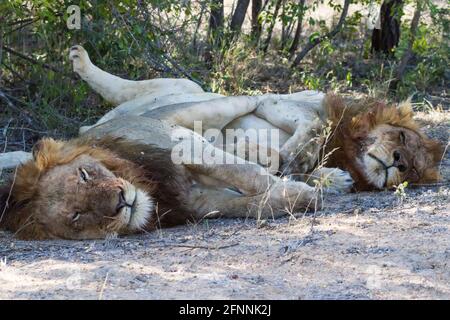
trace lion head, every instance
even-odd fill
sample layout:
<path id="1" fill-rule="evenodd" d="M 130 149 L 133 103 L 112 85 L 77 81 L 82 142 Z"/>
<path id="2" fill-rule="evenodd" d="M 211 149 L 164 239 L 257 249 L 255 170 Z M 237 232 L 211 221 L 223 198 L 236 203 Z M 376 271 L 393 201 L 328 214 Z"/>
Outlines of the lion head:
<path id="1" fill-rule="evenodd" d="M 6 204 L 5 210 L 2 205 L 0 225 L 15 232 L 20 238 L 31 239 L 63 238 L 68 239 L 82 239 L 103 238 L 111 234 L 128 234 L 141 229 L 146 225 L 154 206 L 151 194 L 154 182 L 147 180 L 141 168 L 130 161 L 122 159 L 109 150 L 91 145 L 82 140 L 75 140 L 68 142 L 56 141 L 52 139 L 42 139 L 33 149 L 33 159 L 17 168 L 11 183 L 4 191 L 3 200 Z"/>
<path id="2" fill-rule="evenodd" d="M 412 108 L 409 101 L 403 102 L 397 106 L 370 99 L 346 104 L 343 99 L 335 95 L 328 94 L 325 100 L 325 104 L 329 118 L 333 122 L 334 132 L 327 149 L 331 154 L 327 165 L 339 167 L 349 171 L 355 181 L 354 187 L 358 191 L 391 188 L 405 181 L 414 185 L 432 183 L 440 179 L 438 167 L 443 153 L 443 149 L 439 142 L 428 138 L 420 129 L 418 123 L 414 121 Z"/>

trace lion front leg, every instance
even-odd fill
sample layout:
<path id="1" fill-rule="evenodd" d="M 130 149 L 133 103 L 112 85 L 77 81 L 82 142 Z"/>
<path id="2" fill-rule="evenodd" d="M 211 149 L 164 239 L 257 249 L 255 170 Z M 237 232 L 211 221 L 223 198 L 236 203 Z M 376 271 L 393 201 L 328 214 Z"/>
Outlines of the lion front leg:
<path id="1" fill-rule="evenodd" d="M 240 195 L 232 191 L 225 189 L 221 189 L 197 187 L 192 190 L 190 197 L 190 205 L 196 213 L 198 219 L 223 217 L 232 218 L 246 218 L 248 217 L 258 219 L 275 218 L 289 214 L 293 215 L 298 212 L 304 210 L 314 210 L 321 206 L 321 200 L 314 188 L 309 186 L 302 182 L 284 181 L 280 180 L 265 191 L 255 195 Z"/>
<path id="2" fill-rule="evenodd" d="M 307 175 L 304 181 L 310 185 L 317 186 L 327 192 L 335 193 L 348 192 L 352 189 L 354 182 L 349 172 L 336 168 L 321 167 L 316 169 L 311 173 Z"/>
<path id="3" fill-rule="evenodd" d="M 315 93 L 312 100 L 308 99 L 308 95 L 303 95 L 299 92 L 297 98 L 292 95 L 291 99 L 271 97 L 261 97 L 255 112 L 257 116 L 267 121 L 273 125 L 291 134 L 281 147 L 279 152 L 282 162 L 280 169 L 281 175 L 295 175 L 307 173 L 313 169 L 317 162 L 323 142 L 322 133 L 324 127 L 323 112 L 321 112 L 321 101 L 324 95 L 320 93 Z"/>
<path id="4" fill-rule="evenodd" d="M 219 184 L 214 184 L 201 190 L 203 193 L 195 202 L 194 206 L 200 213 L 205 215 L 216 210 L 221 215 L 229 217 L 244 217 L 248 216 L 259 217 L 278 216 L 289 212 L 293 213 L 303 208 L 315 208 L 318 203 L 318 195 L 314 188 L 303 182 L 292 181 L 272 175 L 264 168 L 256 163 L 248 162 L 241 163 L 232 161 L 240 160 L 232 154 L 224 153 L 226 164 L 208 164 L 204 163 L 198 164 L 184 164 L 196 176 L 202 175 L 223 182 Z M 227 190 L 224 185 L 236 188 L 240 193 Z M 218 154 L 222 153 L 221 149 L 216 149 Z"/>
<path id="5" fill-rule="evenodd" d="M 316 165 L 319 159 L 323 145 L 324 139 L 320 132 L 323 128 L 323 123 L 320 119 L 316 119 L 304 126 L 297 128 L 293 135 L 287 140 L 280 150 L 281 165 L 280 169 L 281 175 L 292 175 L 294 179 L 302 178 L 300 176 L 312 170 Z"/>

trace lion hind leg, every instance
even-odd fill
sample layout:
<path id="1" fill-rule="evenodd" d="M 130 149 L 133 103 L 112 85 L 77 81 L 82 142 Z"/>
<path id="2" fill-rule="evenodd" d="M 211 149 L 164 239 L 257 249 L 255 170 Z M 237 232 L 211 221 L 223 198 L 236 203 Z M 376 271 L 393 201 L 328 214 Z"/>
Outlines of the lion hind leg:
<path id="1" fill-rule="evenodd" d="M 77 45 L 70 48 L 69 57 L 73 64 L 73 70 L 107 101 L 117 106 L 122 103 L 133 99 L 144 94 L 155 93 L 162 95 L 185 93 L 200 93 L 204 92 L 200 86 L 192 81 L 185 79 L 157 79 L 138 81 L 126 80 L 104 71 L 99 68 L 92 63 L 86 50 L 81 46 Z"/>

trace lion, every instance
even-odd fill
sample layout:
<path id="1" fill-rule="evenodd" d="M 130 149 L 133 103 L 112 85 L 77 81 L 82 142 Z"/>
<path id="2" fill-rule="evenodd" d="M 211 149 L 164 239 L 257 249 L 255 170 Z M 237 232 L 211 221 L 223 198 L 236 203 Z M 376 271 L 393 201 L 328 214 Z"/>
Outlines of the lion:
<path id="1" fill-rule="evenodd" d="M 218 128 L 224 134 L 229 129 L 277 129 L 279 134 L 279 140 L 267 149 L 280 159 L 278 167 L 270 167 L 270 172 L 283 175 L 310 183 L 316 178 L 326 177 L 330 182 L 329 190 L 340 191 L 368 191 L 394 187 L 404 181 L 414 184 L 425 184 L 440 180 L 438 166 L 443 154 L 443 149 L 439 142 L 428 138 L 413 119 L 414 114 L 409 100 L 396 105 L 373 99 L 346 101 L 337 95 L 311 91 L 304 91 L 290 94 L 226 97 L 218 94 L 206 93 L 193 81 L 189 87 L 183 81 L 183 88 L 175 81 L 173 88 L 167 87 L 162 92 L 158 91 L 161 79 L 138 81 L 125 80 L 112 75 L 93 65 L 85 49 L 80 46 L 73 46 L 68 57 L 73 61 L 73 70 L 108 101 L 117 106 L 98 121 L 98 125 L 115 118 L 131 115 L 159 119 L 193 130 L 195 121 L 202 121 L 203 129 Z M 247 148 L 255 146 L 245 144 L 246 135 L 235 136 L 238 149 L 240 144 Z M 319 136 L 327 127 L 330 133 L 328 137 Z M 266 159 L 258 159 L 258 163 L 268 168 Z M 84 132 L 92 127 L 81 127 L 80 132 Z M 125 92 L 127 99 L 121 99 Z M 256 143 L 256 148 L 262 147 Z"/>
<path id="2" fill-rule="evenodd" d="M 259 219 L 278 216 L 305 208 L 314 208 L 320 204 L 314 188 L 302 182 L 288 181 L 273 175 L 257 164 L 249 162 L 237 165 L 226 164 L 173 163 L 172 150 L 176 143 L 170 139 L 175 135 L 181 139 L 192 139 L 206 147 L 211 145 L 202 137 L 194 134 L 189 130 L 150 118 L 127 116 L 122 119 L 113 119 L 91 130 L 81 137 L 66 141 L 56 141 L 50 138 L 41 139 L 33 148 L 33 158 L 17 168 L 10 183 L 0 191 L 0 227 L 12 231 L 21 239 L 96 239 L 143 232 L 213 217 L 252 217 Z M 234 160 L 235 156 L 214 148 L 216 153 Z"/>
<path id="3" fill-rule="evenodd" d="M 432 183 L 440 180 L 438 166 L 443 151 L 440 143 L 425 136 L 414 119 L 411 105 L 407 100 L 397 106 L 374 100 L 346 101 L 337 95 L 311 91 L 290 94 L 228 97 L 204 92 L 196 83 L 183 79 L 158 79 L 139 81 L 125 80 L 110 74 L 93 65 L 86 51 L 80 46 L 71 47 L 69 56 L 77 73 L 108 101 L 117 106 L 92 126 L 80 128 L 80 137 L 67 141 L 57 141 L 47 138 L 37 143 L 33 149 L 33 158 L 17 168 L 10 183 L 0 192 L 0 227 L 10 230 L 22 239 L 90 239 L 144 232 L 206 218 L 229 217 L 249 217 L 261 219 L 321 208 L 321 180 L 326 179 L 325 192 L 335 192 L 378 190 L 393 187 L 404 181 L 414 184 Z M 186 143 L 189 147 L 197 144 L 220 162 L 174 158 L 175 150 Z M 259 140 L 247 143 L 248 129 L 273 130 L 277 133 L 268 145 Z M 219 135 L 233 129 L 238 130 L 231 141 L 220 142 Z M 270 156 L 247 160 L 252 150 L 266 150 Z M 207 131 L 215 128 L 216 135 L 208 136 Z M 200 120 L 202 125 L 199 133 L 195 126 Z M 241 146 L 244 151 L 243 155 L 236 152 Z M 238 148 L 228 150 L 228 144 Z"/>

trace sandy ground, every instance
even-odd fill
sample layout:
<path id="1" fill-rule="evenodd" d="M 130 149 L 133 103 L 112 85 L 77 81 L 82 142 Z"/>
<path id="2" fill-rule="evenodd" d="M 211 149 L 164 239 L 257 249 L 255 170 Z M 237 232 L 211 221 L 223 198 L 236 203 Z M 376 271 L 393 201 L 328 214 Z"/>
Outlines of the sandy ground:
<path id="1" fill-rule="evenodd" d="M 326 208 L 314 216 L 310 214 L 296 219 L 288 218 L 267 221 L 258 224 L 253 220 L 209 220 L 197 225 L 182 226 L 144 235 L 106 241 L 52 241 L 30 242 L 18 241 L 7 232 L 0 232 L 0 299 L 251 299 L 450 299 L 450 161 L 448 153 L 441 166 L 445 181 L 440 185 L 407 190 L 407 197 L 403 201 L 391 191 L 330 196 L 326 200 Z M 450 119 L 449 112 L 419 116 L 428 126 L 428 133 L 448 143 Z"/>

